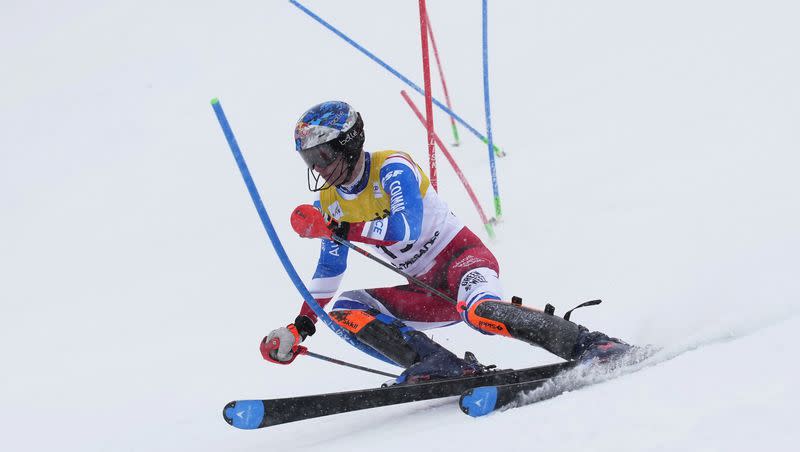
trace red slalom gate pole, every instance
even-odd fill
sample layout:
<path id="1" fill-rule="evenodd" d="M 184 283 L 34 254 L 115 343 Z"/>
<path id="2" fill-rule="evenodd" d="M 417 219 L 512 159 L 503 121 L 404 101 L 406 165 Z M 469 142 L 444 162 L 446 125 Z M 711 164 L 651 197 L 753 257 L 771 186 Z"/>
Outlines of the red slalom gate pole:
<path id="1" fill-rule="evenodd" d="M 452 105 L 450 100 L 443 69 L 435 39 L 429 15 L 426 15 L 429 35 L 430 40 L 437 66 L 444 94 L 447 107 L 452 110 Z M 453 146 L 459 146 L 460 144 L 456 123 L 454 118 L 450 117 L 451 127 L 454 139 Z"/>
<path id="2" fill-rule="evenodd" d="M 434 131 L 433 136 L 434 140 L 453 168 L 463 185 L 477 210 L 490 238 L 495 238 L 493 227 L 493 219 L 488 219 L 468 181 L 450 153 L 446 148 L 444 144 Z M 401 90 L 401 95 L 416 115 L 423 125 L 425 125 L 425 121 L 422 115 L 405 90 Z"/>
<path id="3" fill-rule="evenodd" d="M 426 7 L 425 0 L 419 0 L 419 6 L 421 37 L 425 96 L 427 139 L 429 157 L 430 173 L 429 175 L 430 181 L 435 190 L 438 190 L 438 181 L 436 169 L 435 150 L 433 137 L 434 133 L 433 121 L 432 100 L 430 71 L 428 45 L 428 28 Z"/>

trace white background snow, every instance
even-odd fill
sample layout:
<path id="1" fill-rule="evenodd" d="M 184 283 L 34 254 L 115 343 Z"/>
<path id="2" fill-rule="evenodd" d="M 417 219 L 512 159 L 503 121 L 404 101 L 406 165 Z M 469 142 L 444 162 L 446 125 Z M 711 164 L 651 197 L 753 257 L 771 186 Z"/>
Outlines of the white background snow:
<path id="1" fill-rule="evenodd" d="M 10 451 L 64 451 L 465 450 L 482 449 L 568 451 L 704 450 L 709 451 L 793 450 L 797 442 L 800 219 L 799 5 L 791 1 L 591 1 L 490 2 L 490 71 L 494 137 L 510 156 L 497 162 L 505 220 L 490 246 L 499 257 L 507 295 L 518 294 L 532 307 L 551 302 L 563 310 L 591 298 L 604 298 L 603 306 L 576 311 L 574 320 L 638 344 L 651 343 L 686 353 L 655 367 L 543 403 L 478 420 L 462 415 L 452 399 L 354 413 L 248 432 L 228 427 L 220 413 L 228 400 L 296 395 L 375 386 L 383 379 L 302 357 L 289 367 L 263 362 L 257 344 L 268 331 L 294 319 L 301 301 L 268 242 L 208 101 L 217 95 L 222 101 L 278 232 L 301 275 L 312 275 L 318 243 L 296 237 L 287 222 L 292 207 L 312 199 L 291 139 L 294 122 L 308 106 L 329 99 L 344 99 L 363 112 L 369 149 L 405 149 L 426 165 L 425 132 L 398 94 L 406 86 L 285 1 L 125 1 L 29 2 L 6 0 L 1 17 L 0 198 L 0 449 Z M 308 6 L 421 85 L 422 81 L 417 2 L 308 1 Z M 483 131 L 480 1 L 429 0 L 429 9 L 455 110 Z M 506 339 L 482 336 L 461 325 L 435 331 L 434 337 L 458 353 L 471 349 L 484 361 L 512 367 L 556 361 L 544 351 Z M 462 147 L 452 149 L 488 210 L 492 210 L 486 147 L 461 127 Z M 454 211 L 485 238 L 478 216 L 446 161 L 440 157 L 440 190 Z M 354 254 L 342 288 L 394 285 L 402 279 Z M 392 371 L 358 352 L 323 328 L 306 344 L 315 351 Z M 437 111 L 436 128 L 449 143 L 449 120 Z"/>

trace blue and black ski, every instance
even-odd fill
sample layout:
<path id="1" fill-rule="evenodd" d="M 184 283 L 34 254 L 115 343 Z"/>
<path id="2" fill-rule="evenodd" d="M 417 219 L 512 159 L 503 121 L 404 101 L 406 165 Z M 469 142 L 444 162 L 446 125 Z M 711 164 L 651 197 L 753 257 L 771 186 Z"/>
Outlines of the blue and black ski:
<path id="1" fill-rule="evenodd" d="M 242 429 L 255 429 L 324 416 L 378 407 L 459 395 L 471 388 L 490 385 L 503 385 L 533 380 L 544 381 L 562 372 L 575 366 L 575 362 L 564 362 L 516 370 L 497 370 L 474 376 L 430 381 L 425 383 L 408 384 L 361 390 L 276 399 L 248 400 L 239 400 L 228 403 L 223 410 L 223 418 L 232 426 Z"/>
<path id="2" fill-rule="evenodd" d="M 555 389 L 555 384 L 552 379 L 537 380 L 501 385 L 493 385 L 477 387 L 466 390 L 461 396 L 459 402 L 460 409 L 466 414 L 473 417 L 478 417 L 486 415 L 498 410 L 505 409 L 536 402 L 559 395 L 570 389 L 564 385 Z M 546 396 L 538 397 L 534 400 L 526 400 L 526 394 L 539 389 L 548 384 L 552 385 L 555 390 L 547 391 Z"/>
<path id="3" fill-rule="evenodd" d="M 634 372 L 643 367 L 638 365 L 654 353 L 655 349 L 646 347 L 638 350 L 614 362 L 589 365 L 574 365 L 570 368 L 549 378 L 473 387 L 466 390 L 462 393 L 459 402 L 460 409 L 466 414 L 473 417 L 480 417 L 494 412 L 527 405 L 556 397 L 566 392 L 575 390 Z"/>

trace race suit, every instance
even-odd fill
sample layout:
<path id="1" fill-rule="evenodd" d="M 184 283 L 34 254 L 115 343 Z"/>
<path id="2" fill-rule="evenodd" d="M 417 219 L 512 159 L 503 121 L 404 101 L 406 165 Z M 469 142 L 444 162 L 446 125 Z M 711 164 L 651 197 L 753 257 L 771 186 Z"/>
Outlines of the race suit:
<path id="1" fill-rule="evenodd" d="M 499 281 L 499 266 L 496 259 L 476 235 L 463 225 L 434 190 L 427 176 L 408 154 L 396 150 L 365 153 L 364 169 L 360 178 L 350 186 L 331 187 L 321 191 L 317 207 L 333 220 L 357 225 L 361 232 L 358 237 L 350 236 L 351 241 L 369 244 L 395 267 L 419 279 L 456 300 L 465 302 L 467 307 L 473 302 L 484 299 L 502 299 L 502 288 Z M 333 315 L 337 311 L 377 311 L 415 329 L 422 330 L 455 324 L 463 320 L 453 303 L 444 300 L 414 283 L 399 286 L 348 291 L 338 295 L 331 316 L 338 320 L 344 317 Z M 323 240 L 316 270 L 309 285 L 310 292 L 321 306 L 325 306 L 337 292 L 347 266 L 348 248 L 329 240 Z M 304 303 L 300 313 L 316 322 L 314 312 Z"/>

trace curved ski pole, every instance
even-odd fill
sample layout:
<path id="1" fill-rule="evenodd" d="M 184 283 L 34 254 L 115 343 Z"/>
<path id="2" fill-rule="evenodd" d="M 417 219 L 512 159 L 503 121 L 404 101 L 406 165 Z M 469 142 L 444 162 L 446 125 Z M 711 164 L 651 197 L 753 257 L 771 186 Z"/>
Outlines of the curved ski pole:
<path id="1" fill-rule="evenodd" d="M 401 367 L 375 350 L 359 341 L 341 326 L 334 322 L 313 297 L 297 273 L 279 239 L 245 161 L 223 109 L 218 99 L 214 98 L 210 102 L 227 141 L 264 228 L 278 257 L 291 281 L 307 304 L 323 323 L 341 338 L 356 348 L 377 359 Z"/>
<path id="2" fill-rule="evenodd" d="M 402 276 L 415 284 L 424 288 L 434 294 L 454 305 L 458 304 L 456 300 L 436 289 L 430 285 L 418 279 L 387 263 L 349 241 L 339 237 L 334 234 L 332 238 L 334 241 L 351 249 L 359 253 Z"/>

